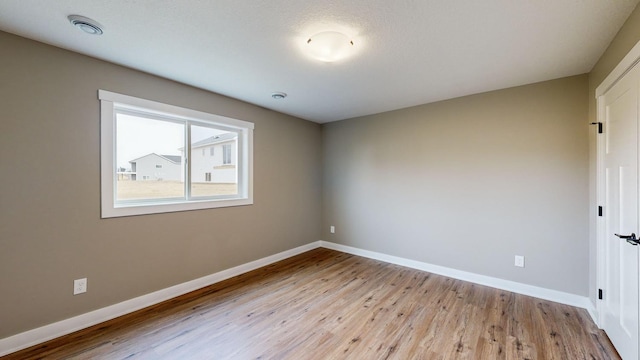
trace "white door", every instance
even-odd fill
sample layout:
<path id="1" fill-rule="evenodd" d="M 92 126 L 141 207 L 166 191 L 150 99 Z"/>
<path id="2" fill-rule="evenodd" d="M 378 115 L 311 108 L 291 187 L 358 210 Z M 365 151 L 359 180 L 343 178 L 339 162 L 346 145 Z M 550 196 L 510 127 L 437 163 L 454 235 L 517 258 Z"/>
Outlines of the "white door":
<path id="1" fill-rule="evenodd" d="M 638 359 L 639 325 L 639 250 L 635 240 L 640 234 L 639 221 L 638 145 L 639 135 L 639 124 L 640 66 L 636 66 L 603 95 L 601 102 L 604 120 L 604 224 L 604 233 L 602 241 L 604 281 L 604 296 L 600 309 L 602 313 L 602 326 L 623 359 Z"/>

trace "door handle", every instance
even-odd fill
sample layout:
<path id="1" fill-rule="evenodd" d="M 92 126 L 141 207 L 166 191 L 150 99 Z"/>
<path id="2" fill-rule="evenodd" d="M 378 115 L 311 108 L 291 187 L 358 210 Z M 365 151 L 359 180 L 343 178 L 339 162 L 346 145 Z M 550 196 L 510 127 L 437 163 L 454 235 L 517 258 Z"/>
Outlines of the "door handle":
<path id="1" fill-rule="evenodd" d="M 636 246 L 640 244 L 640 239 L 637 239 L 635 233 L 630 234 L 632 235 L 627 235 L 613 234 L 616 236 L 622 239 L 624 239 L 630 244 Z"/>

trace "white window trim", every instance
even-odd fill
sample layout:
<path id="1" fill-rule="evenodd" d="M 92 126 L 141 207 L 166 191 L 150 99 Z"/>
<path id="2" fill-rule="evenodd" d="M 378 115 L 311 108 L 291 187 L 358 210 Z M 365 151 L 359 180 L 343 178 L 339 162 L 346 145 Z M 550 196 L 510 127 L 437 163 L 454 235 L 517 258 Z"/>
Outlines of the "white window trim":
<path id="1" fill-rule="evenodd" d="M 98 90 L 98 96 L 101 106 L 101 218 L 107 218 L 195 210 L 248 205 L 253 204 L 253 123 L 176 106 L 102 90 Z M 211 124 L 236 129 L 239 133 L 238 145 L 239 155 L 246 166 L 246 172 L 242 167 L 238 167 L 238 196 L 231 198 L 205 199 L 170 201 L 163 202 L 159 201 L 122 205 L 116 204 L 115 199 L 116 174 L 115 133 L 116 122 L 114 108 L 115 104 L 134 110 L 138 107 L 148 113 L 155 113 L 159 115 L 168 114 L 175 118 L 191 121 Z"/>

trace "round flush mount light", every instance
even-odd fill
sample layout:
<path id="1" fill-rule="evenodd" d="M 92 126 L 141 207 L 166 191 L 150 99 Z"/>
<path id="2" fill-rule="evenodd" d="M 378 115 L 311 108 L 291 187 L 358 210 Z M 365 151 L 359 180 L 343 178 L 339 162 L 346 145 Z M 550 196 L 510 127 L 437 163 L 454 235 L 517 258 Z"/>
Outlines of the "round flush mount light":
<path id="1" fill-rule="evenodd" d="M 308 39 L 306 48 L 308 52 L 312 57 L 325 62 L 334 62 L 345 58 L 352 54 L 354 45 L 353 41 L 346 35 L 340 32 L 334 31 L 323 31 L 312 36 Z"/>
<path id="2" fill-rule="evenodd" d="M 271 94 L 271 97 L 274 99 L 279 100 L 283 99 L 287 97 L 287 94 L 283 92 L 275 92 Z"/>
<path id="3" fill-rule="evenodd" d="M 86 17 L 78 15 L 69 15 L 68 18 L 71 24 L 88 34 L 95 35 L 102 35 L 103 31 L 100 24 L 96 22 L 96 21 Z"/>

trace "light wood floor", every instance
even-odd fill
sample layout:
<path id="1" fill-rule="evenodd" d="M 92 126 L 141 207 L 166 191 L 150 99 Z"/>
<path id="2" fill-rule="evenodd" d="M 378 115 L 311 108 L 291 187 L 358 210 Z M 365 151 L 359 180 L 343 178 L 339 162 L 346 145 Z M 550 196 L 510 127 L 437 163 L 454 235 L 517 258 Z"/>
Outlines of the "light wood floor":
<path id="1" fill-rule="evenodd" d="M 306 253 L 90 328 L 8 356 L 2 359 L 353 359 L 619 359 L 603 332 L 597 329 L 585 310 L 469 283 L 407 268 L 324 249 L 317 249 Z"/>

